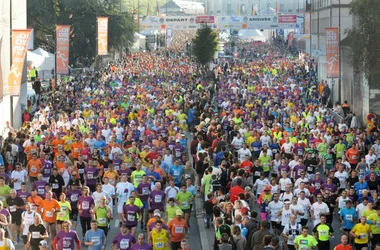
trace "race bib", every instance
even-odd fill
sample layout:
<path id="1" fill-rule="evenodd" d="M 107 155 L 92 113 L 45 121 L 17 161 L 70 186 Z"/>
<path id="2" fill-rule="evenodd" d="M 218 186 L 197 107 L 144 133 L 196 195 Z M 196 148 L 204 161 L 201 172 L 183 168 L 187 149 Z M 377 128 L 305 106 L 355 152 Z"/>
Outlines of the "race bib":
<path id="1" fill-rule="evenodd" d="M 90 208 L 89 203 L 88 201 L 83 201 L 82 204 L 82 209 L 85 210 L 89 209 Z"/>
<path id="2" fill-rule="evenodd" d="M 51 173 L 50 169 L 44 169 L 44 173 L 46 174 L 50 174 Z"/>
<path id="3" fill-rule="evenodd" d="M 43 195 L 45 192 L 45 190 L 41 188 L 39 190 L 38 188 L 38 193 L 39 195 Z"/>
<path id="4" fill-rule="evenodd" d="M 361 239 L 366 239 L 367 238 L 367 234 L 365 233 L 361 233 L 360 236 Z"/>
<path id="5" fill-rule="evenodd" d="M 191 175 L 189 174 L 185 174 L 185 179 L 191 178 Z"/>
<path id="6" fill-rule="evenodd" d="M 353 219 L 353 216 L 351 215 L 346 215 L 346 220 L 350 220 L 349 221 Z"/>
<path id="7" fill-rule="evenodd" d="M 142 194 L 144 195 L 148 195 L 149 193 L 149 189 L 145 187 L 142 189 Z"/>
<path id="8" fill-rule="evenodd" d="M 155 198 L 155 203 L 161 203 L 162 201 L 162 196 L 160 195 L 156 195 Z"/>
<path id="9" fill-rule="evenodd" d="M 379 227 L 380 227 L 380 221 L 376 221 L 376 226 Z"/>
<path id="10" fill-rule="evenodd" d="M 131 222 L 134 222 L 136 217 L 135 215 L 128 214 L 127 216 L 127 220 Z"/>
<path id="11" fill-rule="evenodd" d="M 320 236 L 327 236 L 327 231 L 326 230 L 322 230 L 319 232 Z"/>
<path id="12" fill-rule="evenodd" d="M 184 232 L 184 228 L 182 227 L 175 227 L 175 233 L 182 234 Z"/>
<path id="13" fill-rule="evenodd" d="M 15 212 L 16 210 L 17 209 L 13 206 L 11 206 L 9 207 L 10 211 L 11 212 Z"/>
<path id="14" fill-rule="evenodd" d="M 181 156 L 181 152 L 179 151 L 175 151 L 175 155 L 176 157 L 180 157 Z"/>
<path id="15" fill-rule="evenodd" d="M 53 212 L 51 211 L 46 211 L 46 217 L 52 218 L 53 216 Z"/>
<path id="16" fill-rule="evenodd" d="M 308 167 L 307 170 L 311 172 L 312 170 L 313 172 L 313 168 L 312 167 Z"/>
<path id="17" fill-rule="evenodd" d="M 36 173 L 37 172 L 37 168 L 34 166 L 31 167 L 31 172 Z"/>
<path id="18" fill-rule="evenodd" d="M 99 224 L 106 224 L 107 223 L 107 219 L 105 218 L 98 218 L 98 220 L 97 220 Z"/>
<path id="19" fill-rule="evenodd" d="M 87 178 L 89 179 L 93 179 L 93 173 L 87 173 Z"/>
<path id="20" fill-rule="evenodd" d="M 124 239 L 120 241 L 120 249 L 124 250 L 122 249 L 128 249 L 129 247 L 129 240 L 128 239 Z"/>
<path id="21" fill-rule="evenodd" d="M 91 238 L 91 242 L 95 243 L 94 244 L 94 246 L 97 246 L 101 244 L 100 239 L 100 237 L 96 236 L 95 236 Z"/>
<path id="22" fill-rule="evenodd" d="M 188 202 L 182 202 L 182 206 L 185 207 L 189 206 L 188 205 Z"/>
<path id="23" fill-rule="evenodd" d="M 0 196 L 0 201 L 3 201 L 1 202 L 5 201 L 5 197 L 4 196 Z"/>
<path id="24" fill-rule="evenodd" d="M 156 249 L 163 249 L 165 246 L 164 242 L 157 242 L 156 244 L 155 242 Z"/>
<path id="25" fill-rule="evenodd" d="M 64 211 L 62 211 L 58 213 L 58 216 L 61 217 L 65 217 L 66 216 L 66 212 Z"/>
<path id="26" fill-rule="evenodd" d="M 260 176 L 260 172 L 259 171 L 255 171 L 255 176 Z"/>
<path id="27" fill-rule="evenodd" d="M 40 232 L 32 232 L 32 234 L 31 234 L 33 239 L 37 239 L 41 238 Z"/>
<path id="28" fill-rule="evenodd" d="M 83 174 L 84 173 L 84 169 L 78 169 L 79 174 Z"/>
<path id="29" fill-rule="evenodd" d="M 173 173 L 174 176 L 179 176 L 180 175 L 180 171 L 176 170 L 174 170 Z"/>
<path id="30" fill-rule="evenodd" d="M 52 189 L 58 189 L 59 187 L 60 186 L 56 183 L 53 183 L 52 185 Z"/>
<path id="31" fill-rule="evenodd" d="M 72 195 L 71 197 L 71 200 L 72 202 L 76 202 L 78 199 L 78 195 L 74 194 L 76 195 Z"/>

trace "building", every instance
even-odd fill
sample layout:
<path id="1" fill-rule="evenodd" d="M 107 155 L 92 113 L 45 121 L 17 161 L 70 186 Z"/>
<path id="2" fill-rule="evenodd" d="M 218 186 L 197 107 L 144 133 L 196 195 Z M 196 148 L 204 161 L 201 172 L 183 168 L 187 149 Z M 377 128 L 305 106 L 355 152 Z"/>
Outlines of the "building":
<path id="1" fill-rule="evenodd" d="M 27 29 L 27 0 L 2 0 L 0 3 L 0 108 L 1 112 L 0 121 L 0 135 L 2 134 L 6 121 L 10 121 L 11 125 L 16 128 L 21 127 L 21 119 L 22 107 L 25 107 L 27 103 L 27 76 L 26 69 L 27 65 L 25 62 L 24 67 L 20 96 L 10 97 L 8 90 L 8 76 L 10 68 L 11 58 L 11 29 Z"/>
<path id="2" fill-rule="evenodd" d="M 276 11 L 276 4 L 277 2 L 278 11 L 285 14 L 292 13 L 292 14 L 304 12 L 306 8 L 306 4 L 307 0 L 203 0 L 204 5 L 206 9 L 208 15 L 251 15 L 252 13 L 259 14 L 271 14 Z"/>
<path id="3" fill-rule="evenodd" d="M 177 0 L 172 0 L 170 1 L 169 1 L 164 5 L 159 8 L 161 14 L 167 15 L 170 16 L 176 16 L 195 15 L 205 15 L 205 7 L 204 7 L 202 2 L 191 1 Z"/>

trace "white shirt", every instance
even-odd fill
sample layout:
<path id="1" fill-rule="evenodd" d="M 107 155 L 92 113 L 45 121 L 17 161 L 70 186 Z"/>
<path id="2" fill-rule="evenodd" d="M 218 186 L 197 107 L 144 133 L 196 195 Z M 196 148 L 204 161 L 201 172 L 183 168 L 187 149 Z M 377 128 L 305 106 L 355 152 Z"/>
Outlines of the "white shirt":
<path id="1" fill-rule="evenodd" d="M 322 202 L 320 205 L 318 202 L 316 202 L 311 206 L 312 213 L 315 217 L 315 220 L 313 220 L 314 226 L 315 226 L 320 223 L 320 215 L 324 214 L 326 215 L 330 213 L 329 209 L 326 203 Z"/>
<path id="2" fill-rule="evenodd" d="M 103 191 L 108 193 L 111 196 L 115 195 L 115 187 L 112 185 L 108 183 L 109 184 L 104 184 L 102 185 L 102 189 Z"/>
<path id="3" fill-rule="evenodd" d="M 116 192 L 118 196 L 119 200 L 120 203 L 120 201 L 124 202 L 129 199 L 129 198 L 131 191 L 135 190 L 134 185 L 128 182 L 118 182 L 116 186 Z"/>
<path id="4" fill-rule="evenodd" d="M 289 143 L 285 143 L 282 145 L 282 149 L 284 149 L 284 152 L 287 154 L 291 154 L 291 150 L 293 146 L 294 147 L 292 143 L 290 141 Z"/>
<path id="5" fill-rule="evenodd" d="M 376 155 L 372 154 L 372 156 L 368 154 L 365 156 L 365 160 L 368 166 L 370 167 L 370 165 L 372 165 L 376 160 Z"/>
<path id="6" fill-rule="evenodd" d="M 90 149 L 91 152 L 93 152 L 94 148 L 94 144 L 96 140 L 95 138 L 89 139 L 91 138 L 87 138 L 85 141 L 88 145 Z"/>
<path id="7" fill-rule="evenodd" d="M 361 203 L 356 207 L 356 211 L 358 215 L 358 218 L 360 218 L 365 210 L 368 208 L 368 205 L 363 205 L 365 204 Z"/>
<path id="8" fill-rule="evenodd" d="M 246 149 L 242 148 L 238 150 L 239 160 L 240 162 L 244 161 L 245 157 L 247 156 L 251 157 L 251 152 L 247 147 Z"/>
<path id="9" fill-rule="evenodd" d="M 311 195 L 308 189 L 306 188 L 305 188 L 301 190 L 300 188 L 296 188 L 298 189 L 295 189 L 294 194 L 295 196 L 299 197 L 301 191 L 304 191 L 305 192 L 305 196 L 307 197 L 311 197 L 309 196 Z"/>
<path id="10" fill-rule="evenodd" d="M 302 206 L 304 211 L 304 215 L 300 217 L 303 219 L 308 219 L 309 217 L 309 210 L 311 206 L 310 200 L 307 198 L 303 198 L 305 199 L 298 198 L 297 205 L 298 205 Z"/>
<path id="11" fill-rule="evenodd" d="M 124 128 L 120 127 L 115 127 L 114 130 L 116 134 L 118 140 L 122 140 L 122 137 L 124 132 Z"/>
<path id="12" fill-rule="evenodd" d="M 345 187 L 345 183 L 348 178 L 348 176 L 347 172 L 343 171 L 341 174 L 338 170 L 338 172 L 335 172 L 334 176 L 339 179 L 340 183 L 340 189 L 346 188 Z"/>
<path id="13" fill-rule="evenodd" d="M 175 186 L 173 187 L 169 186 L 165 188 L 165 193 L 167 197 L 167 199 L 173 198 L 177 197 L 176 196 L 180 191 L 181 190 L 177 187 Z"/>
<path id="14" fill-rule="evenodd" d="M 302 227 L 297 221 L 295 225 L 289 224 L 291 223 L 286 224 L 282 233 L 288 235 L 288 239 L 287 244 L 290 245 L 294 245 L 294 240 L 297 235 L 293 235 L 292 232 L 292 230 L 298 230 L 298 231 L 300 235 L 302 231 Z"/>
<path id="15" fill-rule="evenodd" d="M 284 207 L 282 210 L 282 214 L 280 220 L 281 218 L 281 225 L 284 226 L 290 223 L 290 217 L 292 213 L 292 210 L 289 208 L 287 211 Z"/>
<path id="16" fill-rule="evenodd" d="M 279 181 L 281 191 L 285 191 L 286 190 L 286 186 L 293 183 L 292 182 L 290 179 L 291 178 L 281 178 Z"/>
<path id="17" fill-rule="evenodd" d="M 305 177 L 306 178 L 301 178 L 301 177 L 297 179 L 294 185 L 295 188 L 298 188 L 302 181 L 303 182 L 309 182 L 309 179 Z"/>
<path id="18" fill-rule="evenodd" d="M 15 171 L 17 170 L 12 171 L 11 175 L 11 179 L 16 179 L 18 180 L 14 182 L 14 189 L 16 190 L 20 190 L 21 188 L 21 183 L 24 182 L 25 182 L 25 178 L 27 175 L 27 174 L 26 170 L 22 169 L 19 171 Z"/>
<path id="19" fill-rule="evenodd" d="M 254 184 L 255 188 L 256 186 L 257 194 L 261 194 L 265 186 L 270 184 L 269 180 L 266 178 L 262 179 L 264 180 L 258 179 L 256 180 Z"/>
<path id="20" fill-rule="evenodd" d="M 272 201 L 271 201 L 266 209 L 266 211 L 269 211 L 270 213 L 270 220 L 273 221 L 279 221 L 282 219 L 277 216 L 280 211 L 281 211 L 284 206 L 283 202 L 279 201 L 278 202 Z"/>
<path id="21" fill-rule="evenodd" d="M 112 200 L 111 196 L 107 192 L 103 191 L 100 193 L 96 191 L 92 193 L 92 196 L 95 202 L 95 205 L 99 205 L 100 203 L 100 201 L 101 197 L 106 196 L 106 203 L 108 204 L 110 200 Z"/>
<path id="22" fill-rule="evenodd" d="M 243 143 L 244 143 L 244 141 L 243 137 L 238 138 L 236 137 L 235 136 L 231 143 L 235 149 L 239 149 L 241 148 Z"/>
<path id="23" fill-rule="evenodd" d="M 298 212 L 296 220 L 296 221 L 298 224 L 301 220 L 301 215 L 298 213 L 304 213 L 304 210 L 302 206 L 298 204 L 294 205 L 295 204 L 291 204 L 290 206 L 290 210 L 291 208 L 294 212 Z"/>
<path id="24" fill-rule="evenodd" d="M 266 145 L 269 146 L 270 138 L 270 136 L 269 135 L 265 136 L 264 135 L 260 137 L 260 142 L 261 140 L 262 145 Z"/>
<path id="25" fill-rule="evenodd" d="M 283 192 L 285 193 L 281 193 L 279 199 L 279 200 L 283 202 L 287 199 L 290 201 L 291 201 L 294 195 L 292 194 L 294 193 L 289 192 L 291 193 Z"/>

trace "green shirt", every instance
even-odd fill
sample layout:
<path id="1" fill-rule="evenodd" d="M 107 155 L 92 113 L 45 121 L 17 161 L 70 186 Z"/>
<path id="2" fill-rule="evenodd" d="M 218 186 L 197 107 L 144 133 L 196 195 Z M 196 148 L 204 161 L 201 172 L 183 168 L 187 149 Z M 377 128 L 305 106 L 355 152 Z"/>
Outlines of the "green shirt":
<path id="1" fill-rule="evenodd" d="M 211 174 L 207 174 L 209 175 L 204 175 L 203 179 L 203 183 L 202 183 L 204 186 L 204 191 L 206 195 L 207 196 L 211 191 Z"/>
<path id="2" fill-rule="evenodd" d="M 308 234 L 305 238 L 303 235 L 299 235 L 294 239 L 294 243 L 297 244 L 299 250 L 307 250 L 307 249 L 312 247 L 317 246 L 318 242 L 317 241 L 313 236 L 309 235 Z"/>
<path id="3" fill-rule="evenodd" d="M 335 150 L 337 154 L 337 158 L 341 158 L 344 154 L 345 149 L 346 151 L 346 146 L 343 144 L 338 143 L 338 145 L 337 143 L 334 147 L 334 151 Z"/>
<path id="4" fill-rule="evenodd" d="M 333 158 L 331 154 L 327 154 L 323 156 L 323 161 L 324 159 L 325 163 L 326 168 L 331 169 L 333 166 Z"/>
<path id="5" fill-rule="evenodd" d="M 132 178 L 134 187 L 137 188 L 137 186 L 141 183 L 142 179 L 142 176 L 146 174 L 145 171 L 142 170 L 138 171 L 136 170 L 132 172 L 131 177 Z"/>
<path id="6" fill-rule="evenodd" d="M 0 187 L 0 201 L 4 202 L 3 203 L 3 207 L 6 207 L 7 205 L 6 200 L 8 196 L 9 198 L 11 189 L 8 185 L 3 185 L 5 186 Z"/>
<path id="7" fill-rule="evenodd" d="M 371 227 L 373 235 L 374 234 L 380 234 L 380 216 L 376 213 L 374 213 L 372 214 L 367 217 L 367 221 L 368 221 Z M 373 221 L 375 221 L 375 224 L 373 224 Z"/>
<path id="8" fill-rule="evenodd" d="M 330 239 L 330 235 L 334 233 L 333 229 L 327 224 L 323 224 L 319 223 L 320 224 L 316 225 L 313 231 L 315 233 L 317 233 L 319 241 L 328 241 Z"/>
<path id="9" fill-rule="evenodd" d="M 69 216 L 71 210 L 71 206 L 70 202 L 66 201 L 64 202 L 58 201 L 58 203 L 60 206 L 61 207 L 60 212 L 57 213 L 56 219 L 60 221 L 66 221 L 70 219 Z"/>
<path id="10" fill-rule="evenodd" d="M 96 215 L 97 225 L 101 227 L 106 227 L 108 224 L 108 212 L 109 208 L 107 206 L 103 208 L 100 208 L 100 206 L 97 206 L 96 209 Z"/>
<path id="11" fill-rule="evenodd" d="M 263 167 L 263 171 L 265 172 L 268 172 L 270 169 L 270 158 L 267 154 L 267 156 L 260 156 L 258 159 L 260 163 L 260 165 L 264 166 Z"/>
<path id="12" fill-rule="evenodd" d="M 179 207 L 183 210 L 189 209 L 190 207 L 190 202 L 193 197 L 193 195 L 188 191 L 183 192 L 181 191 L 176 195 L 176 199 L 179 203 Z"/>
<path id="13" fill-rule="evenodd" d="M 324 143 L 320 143 L 317 148 L 320 154 L 320 155 L 324 155 L 327 154 L 328 145 Z"/>
<path id="14" fill-rule="evenodd" d="M 168 222 L 173 219 L 176 218 L 176 212 L 179 208 L 180 209 L 177 205 L 174 205 L 173 207 L 169 205 L 166 207 L 166 211 L 168 216 L 167 220 Z"/>

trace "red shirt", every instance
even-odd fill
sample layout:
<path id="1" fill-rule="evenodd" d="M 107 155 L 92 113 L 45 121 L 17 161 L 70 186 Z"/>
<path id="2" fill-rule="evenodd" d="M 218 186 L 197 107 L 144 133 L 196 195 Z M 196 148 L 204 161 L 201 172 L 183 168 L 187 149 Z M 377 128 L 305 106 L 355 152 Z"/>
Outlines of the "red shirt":
<path id="1" fill-rule="evenodd" d="M 334 249 L 335 250 L 352 250 L 352 246 L 348 245 L 348 244 L 345 246 L 344 246 L 341 244 L 337 245 Z"/>
<path id="2" fill-rule="evenodd" d="M 244 193 L 245 192 L 243 188 L 240 186 L 235 186 L 230 189 L 230 201 L 234 204 L 235 201 L 238 200 L 238 196 L 240 193 Z"/>
<path id="3" fill-rule="evenodd" d="M 251 161 L 244 161 L 240 164 L 240 168 L 244 169 L 245 171 L 249 173 L 251 168 L 252 168 L 253 165 Z"/>

